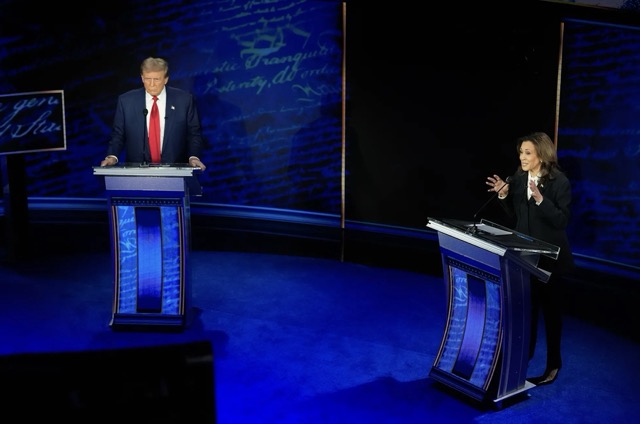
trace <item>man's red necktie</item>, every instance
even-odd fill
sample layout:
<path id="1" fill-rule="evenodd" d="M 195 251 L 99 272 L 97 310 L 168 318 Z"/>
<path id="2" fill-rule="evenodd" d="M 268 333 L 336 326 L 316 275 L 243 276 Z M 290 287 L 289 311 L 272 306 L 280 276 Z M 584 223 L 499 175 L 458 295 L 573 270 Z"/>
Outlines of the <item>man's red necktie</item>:
<path id="1" fill-rule="evenodd" d="M 157 103 L 157 96 L 153 96 L 153 100 L 154 102 L 151 110 L 149 124 L 149 142 L 151 154 L 151 161 L 154 163 L 161 163 L 160 134 L 160 126 L 159 113 Z"/>

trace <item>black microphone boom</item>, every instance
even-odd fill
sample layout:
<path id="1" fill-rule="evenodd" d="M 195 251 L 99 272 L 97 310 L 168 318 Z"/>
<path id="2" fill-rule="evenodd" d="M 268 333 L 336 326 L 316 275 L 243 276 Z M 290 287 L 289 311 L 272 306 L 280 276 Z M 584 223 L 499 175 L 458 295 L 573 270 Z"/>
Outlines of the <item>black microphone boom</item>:
<path id="1" fill-rule="evenodd" d="M 475 224 L 477 217 L 488 205 L 492 201 L 497 197 L 499 193 L 506 185 L 510 184 L 512 177 L 508 176 L 505 180 L 504 184 L 500 187 L 500 189 L 495 191 L 493 195 L 483 204 L 473 216 L 473 220 Z"/>

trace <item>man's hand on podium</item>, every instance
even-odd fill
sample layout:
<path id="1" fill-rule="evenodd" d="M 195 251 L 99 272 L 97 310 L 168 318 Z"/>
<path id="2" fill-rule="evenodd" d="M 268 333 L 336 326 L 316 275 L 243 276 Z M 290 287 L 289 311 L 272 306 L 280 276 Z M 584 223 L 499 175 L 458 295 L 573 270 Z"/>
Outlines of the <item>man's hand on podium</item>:
<path id="1" fill-rule="evenodd" d="M 189 158 L 189 164 L 191 167 L 198 168 L 203 171 L 207 168 L 206 167 L 198 158 L 194 156 Z"/>
<path id="2" fill-rule="evenodd" d="M 107 156 L 101 161 L 100 166 L 110 166 L 115 165 L 118 161 L 116 157 L 114 156 Z"/>

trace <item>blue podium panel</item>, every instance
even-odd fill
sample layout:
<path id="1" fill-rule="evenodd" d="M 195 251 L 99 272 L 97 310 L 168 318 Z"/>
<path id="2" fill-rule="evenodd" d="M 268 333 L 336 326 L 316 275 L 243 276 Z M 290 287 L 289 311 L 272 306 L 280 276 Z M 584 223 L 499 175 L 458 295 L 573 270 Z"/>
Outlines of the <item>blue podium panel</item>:
<path id="1" fill-rule="evenodd" d="M 478 400 L 482 399 L 489 390 L 492 379 L 498 365 L 500 342 L 502 338 L 501 314 L 502 306 L 501 274 L 499 269 L 488 269 L 484 266 L 454 252 L 443 250 L 442 253 L 446 263 L 448 308 L 448 320 L 440 351 L 434 363 L 434 368 L 447 374 L 457 383 L 457 387 Z"/>
<path id="2" fill-rule="evenodd" d="M 189 199 L 190 189 L 194 189 L 199 195 L 199 187 L 192 173 L 195 168 L 175 167 L 94 167 L 94 174 L 104 175 L 108 198 L 114 277 L 113 315 L 110 325 L 115 328 L 138 327 L 180 329 L 186 324 L 188 307 L 190 300 L 190 285 L 188 279 L 188 258 L 190 247 L 190 212 Z"/>
<path id="3" fill-rule="evenodd" d="M 185 290 L 186 278 L 186 246 L 187 240 L 183 231 L 183 208 L 181 199 L 146 199 L 142 202 L 138 199 L 127 199 L 113 198 L 111 202 L 114 233 L 115 287 L 114 314 L 159 314 L 165 316 L 178 318 L 185 314 L 185 303 L 180 294 Z"/>

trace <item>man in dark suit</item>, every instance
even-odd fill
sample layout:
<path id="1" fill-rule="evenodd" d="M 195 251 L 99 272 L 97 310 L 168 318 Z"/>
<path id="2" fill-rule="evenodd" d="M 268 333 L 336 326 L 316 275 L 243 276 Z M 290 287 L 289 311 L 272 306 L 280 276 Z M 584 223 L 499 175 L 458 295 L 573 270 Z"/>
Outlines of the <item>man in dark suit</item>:
<path id="1" fill-rule="evenodd" d="M 199 158 L 203 144 L 199 116 L 193 95 L 181 89 L 166 86 L 169 79 L 168 63 L 164 59 L 149 57 L 141 63 L 141 77 L 144 87 L 129 91 L 119 96 L 106 157 L 101 162 L 100 166 L 110 166 L 122 161 L 136 163 L 187 163 L 202 170 L 206 168 Z M 152 158 L 148 135 L 154 131 L 148 127 L 152 119 L 154 102 L 157 102 L 160 126 L 159 130 L 160 156 Z M 124 150 L 124 156 L 121 161 L 120 155 Z"/>

